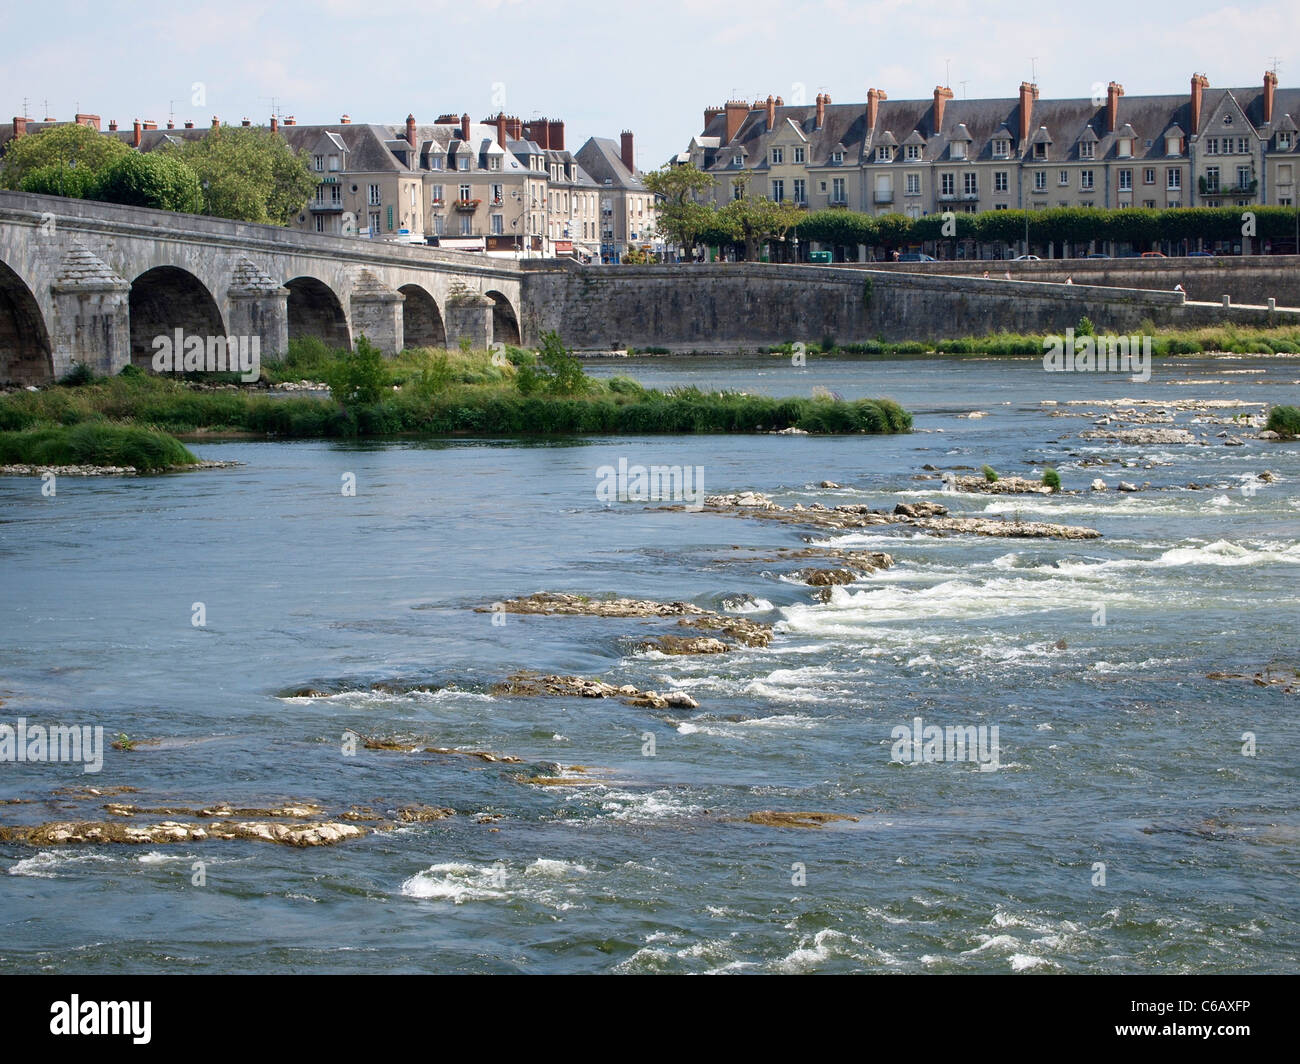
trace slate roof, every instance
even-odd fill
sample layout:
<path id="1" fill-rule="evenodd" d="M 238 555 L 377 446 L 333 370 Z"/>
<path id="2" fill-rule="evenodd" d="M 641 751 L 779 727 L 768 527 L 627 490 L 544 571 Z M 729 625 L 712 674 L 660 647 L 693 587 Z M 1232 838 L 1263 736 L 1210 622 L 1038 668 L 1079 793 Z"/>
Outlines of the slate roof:
<path id="1" fill-rule="evenodd" d="M 596 182 L 602 185 L 608 183 L 614 187 L 632 191 L 646 191 L 639 172 L 629 171 L 622 161 L 620 145 L 608 138 L 588 138 L 576 155 L 580 164 Z"/>

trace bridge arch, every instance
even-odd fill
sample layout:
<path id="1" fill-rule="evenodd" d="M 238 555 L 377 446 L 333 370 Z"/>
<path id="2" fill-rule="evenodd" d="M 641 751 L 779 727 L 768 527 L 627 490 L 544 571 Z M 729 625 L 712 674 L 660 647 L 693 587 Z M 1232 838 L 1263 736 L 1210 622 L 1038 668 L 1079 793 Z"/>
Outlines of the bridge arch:
<path id="1" fill-rule="evenodd" d="M 287 302 L 288 334 L 289 340 L 315 337 L 334 349 L 349 349 L 351 345 L 347 318 L 340 300 L 334 290 L 317 278 L 303 275 L 284 283 L 289 292 Z"/>
<path id="2" fill-rule="evenodd" d="M 397 290 L 405 297 L 402 307 L 404 346 L 408 348 L 444 348 L 447 343 L 444 319 L 433 296 L 422 286 L 410 282 Z"/>
<path id="3" fill-rule="evenodd" d="M 49 382 L 53 377 L 52 347 L 42 312 L 32 291 L 18 274 L 6 264 L 0 260 L 0 383 L 41 384 Z"/>
<path id="4" fill-rule="evenodd" d="M 518 346 L 521 342 L 521 335 L 518 314 L 507 296 L 498 290 L 489 290 L 484 293 L 493 303 L 493 340 Z"/>
<path id="5" fill-rule="evenodd" d="M 227 336 L 220 308 L 205 284 L 193 274 L 181 268 L 172 266 L 158 266 L 143 272 L 132 281 L 129 297 L 131 363 L 142 369 L 151 370 L 155 350 L 153 342 L 157 336 L 173 337 L 178 328 L 187 336 Z"/>

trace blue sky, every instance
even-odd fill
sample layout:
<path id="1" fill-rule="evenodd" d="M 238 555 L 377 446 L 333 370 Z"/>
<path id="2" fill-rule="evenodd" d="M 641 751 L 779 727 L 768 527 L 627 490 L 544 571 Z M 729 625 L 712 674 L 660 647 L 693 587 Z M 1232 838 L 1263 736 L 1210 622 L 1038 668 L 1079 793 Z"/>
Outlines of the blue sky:
<path id="1" fill-rule="evenodd" d="M 688 143 L 709 104 L 781 94 L 790 103 L 828 91 L 836 103 L 863 101 L 869 85 L 884 89 L 892 99 L 923 98 L 947 78 L 958 98 L 1010 97 L 1035 66 L 1043 97 L 1089 96 L 1095 83 L 1119 80 L 1130 94 L 1186 92 L 1191 73 L 1204 70 L 1212 86 L 1255 85 L 1276 59 L 1282 85 L 1300 85 L 1300 2 L 1223 4 L 1201 0 L 1093 0 L 1087 3 L 897 0 L 731 0 L 657 0 L 652 5 L 590 0 L 316 0 L 312 3 L 219 2 L 103 4 L 49 0 L 5 13 L 7 52 L 0 74 L 0 115 L 28 114 L 69 119 L 78 108 L 128 126 L 134 118 L 185 121 L 267 121 L 275 98 L 281 111 L 305 122 L 333 122 L 346 112 L 356 121 L 401 123 L 409 111 L 428 122 L 442 113 L 469 111 L 475 121 L 494 111 L 563 118 L 571 149 L 591 134 L 617 138 L 623 128 L 634 130 L 639 166 L 651 169 Z"/>

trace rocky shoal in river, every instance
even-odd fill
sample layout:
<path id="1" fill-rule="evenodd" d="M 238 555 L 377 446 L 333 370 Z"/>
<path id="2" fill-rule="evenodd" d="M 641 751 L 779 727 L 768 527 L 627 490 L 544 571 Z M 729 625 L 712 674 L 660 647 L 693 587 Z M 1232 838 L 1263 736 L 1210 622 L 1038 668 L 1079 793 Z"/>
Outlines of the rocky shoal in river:
<path id="1" fill-rule="evenodd" d="M 893 511 L 874 509 L 866 505 L 846 504 L 829 507 L 819 503 L 782 507 L 764 494 L 756 492 L 743 492 L 706 497 L 705 511 L 752 517 L 839 530 L 899 524 L 933 532 L 949 532 L 1009 538 L 1047 538 L 1069 540 L 1100 539 L 1101 533 L 1093 529 L 1045 522 L 949 516 L 947 507 L 930 501 L 897 504 Z"/>

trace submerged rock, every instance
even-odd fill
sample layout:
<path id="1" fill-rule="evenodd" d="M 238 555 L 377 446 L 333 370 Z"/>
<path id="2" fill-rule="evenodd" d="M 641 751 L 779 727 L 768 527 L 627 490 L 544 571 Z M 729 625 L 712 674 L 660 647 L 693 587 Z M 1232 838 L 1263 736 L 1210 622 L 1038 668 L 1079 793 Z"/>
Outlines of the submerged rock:
<path id="1" fill-rule="evenodd" d="M 763 810 L 750 813 L 743 818 L 744 822 L 766 826 L 779 827 L 810 828 L 818 829 L 829 823 L 841 821 L 858 822 L 859 818 L 851 815 L 820 812 Z"/>
<path id="2" fill-rule="evenodd" d="M 0 826 L 0 841 L 23 843 L 34 846 L 123 843 L 136 844 L 203 841 L 210 839 L 263 841 L 297 847 L 329 845 L 366 835 L 369 829 L 352 824 L 334 822 L 288 823 L 250 821 L 217 821 L 203 824 L 185 823 L 171 820 L 147 825 L 136 825 L 117 822 L 65 821 L 34 825 Z"/>
<path id="3" fill-rule="evenodd" d="M 641 649 L 652 649 L 668 655 L 718 654 L 730 652 L 731 646 L 716 638 L 707 636 L 687 637 L 666 635 L 641 643 Z"/>
<path id="4" fill-rule="evenodd" d="M 498 695 L 603 698 L 616 697 L 632 705 L 654 708 L 698 708 L 699 703 L 683 692 L 672 692 L 662 695 L 653 691 L 641 691 L 631 684 L 616 685 L 602 681 L 573 675 L 540 675 L 523 669 L 512 674 L 504 682 L 494 685 L 493 693 Z"/>
<path id="5" fill-rule="evenodd" d="M 1015 476 L 1001 477 L 993 482 L 982 476 L 965 476 L 953 478 L 950 482 L 958 491 L 987 494 L 1050 494 L 1051 490 L 1040 481 Z"/>

